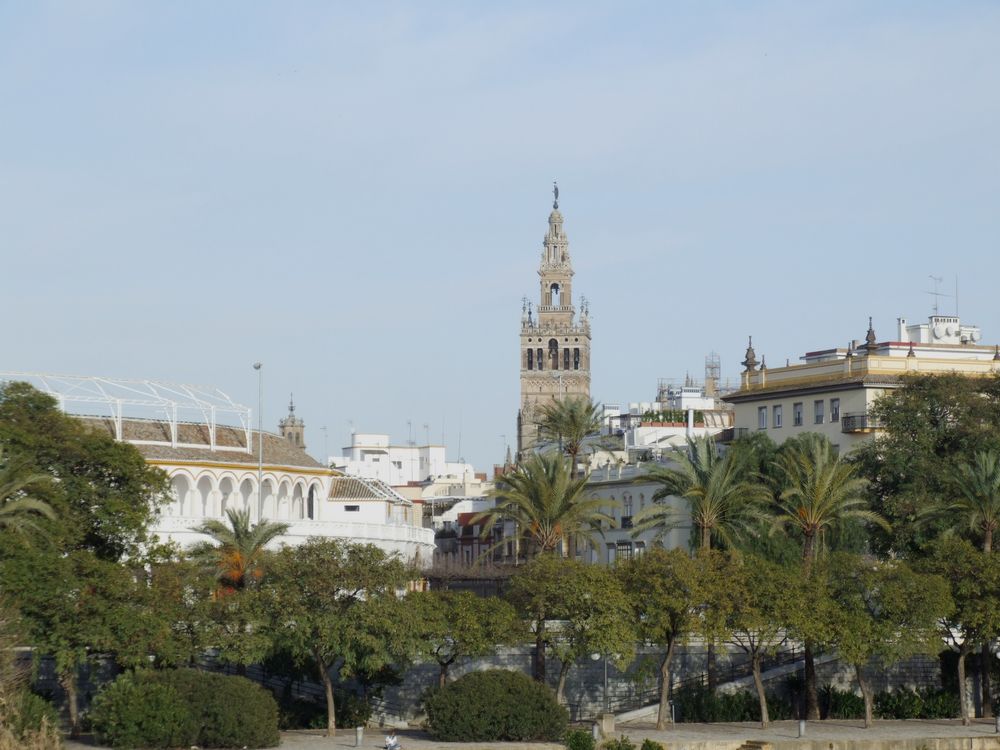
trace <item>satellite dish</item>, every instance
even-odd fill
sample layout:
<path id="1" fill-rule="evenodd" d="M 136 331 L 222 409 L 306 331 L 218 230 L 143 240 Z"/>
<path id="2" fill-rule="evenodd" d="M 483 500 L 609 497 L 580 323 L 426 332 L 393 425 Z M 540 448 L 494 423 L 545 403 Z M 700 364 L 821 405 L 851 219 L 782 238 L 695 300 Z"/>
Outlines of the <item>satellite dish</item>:
<path id="1" fill-rule="evenodd" d="M 949 336 L 953 336 L 955 334 L 955 330 L 954 326 L 950 325 L 948 325 L 945 330 L 946 330 L 946 334 Z"/>
<path id="2" fill-rule="evenodd" d="M 981 340 L 982 336 L 980 330 L 975 329 L 970 332 L 970 337 L 972 341 L 977 342 Z"/>
<path id="3" fill-rule="evenodd" d="M 933 333 L 934 337 L 939 339 L 944 337 L 945 333 L 945 327 L 941 324 L 936 324 L 933 328 Z"/>

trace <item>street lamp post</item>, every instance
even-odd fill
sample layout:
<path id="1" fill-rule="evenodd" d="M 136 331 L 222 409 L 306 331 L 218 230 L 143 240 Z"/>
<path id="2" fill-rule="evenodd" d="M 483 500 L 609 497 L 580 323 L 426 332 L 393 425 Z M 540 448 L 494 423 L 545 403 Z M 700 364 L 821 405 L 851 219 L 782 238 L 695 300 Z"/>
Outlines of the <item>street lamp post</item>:
<path id="1" fill-rule="evenodd" d="M 263 487 L 262 480 L 263 458 L 262 406 L 263 385 L 262 366 L 262 362 L 258 361 L 253 363 L 253 368 L 257 371 L 258 377 L 258 465 L 257 469 L 258 489 L 258 515 L 262 514 L 263 506 Z"/>

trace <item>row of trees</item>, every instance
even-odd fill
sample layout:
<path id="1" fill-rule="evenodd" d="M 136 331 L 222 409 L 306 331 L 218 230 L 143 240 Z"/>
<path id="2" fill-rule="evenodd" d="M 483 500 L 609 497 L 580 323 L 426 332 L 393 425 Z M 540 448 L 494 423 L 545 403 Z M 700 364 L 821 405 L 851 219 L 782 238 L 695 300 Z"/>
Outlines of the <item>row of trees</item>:
<path id="1" fill-rule="evenodd" d="M 634 534 L 667 530 L 689 519 L 694 531 L 692 547 L 703 553 L 717 549 L 751 554 L 796 568 L 799 583 L 813 586 L 814 569 L 828 551 L 864 552 L 885 564 L 907 562 L 922 571 L 942 542 L 954 533 L 978 545 L 990 564 L 994 534 L 1000 524 L 1000 377 L 975 378 L 949 375 L 913 377 L 877 402 L 871 417 L 886 428 L 882 435 L 851 455 L 841 457 L 824 437 L 808 433 L 776 446 L 762 432 L 738 441 L 721 453 L 710 439 L 691 443 L 687 453 L 678 455 L 674 466 L 654 466 L 641 480 L 660 484 L 652 506 L 637 514 Z M 529 546 L 538 551 L 560 550 L 565 554 L 573 538 L 593 543 L 610 524 L 612 508 L 587 498 L 584 483 L 573 474 L 586 435 L 599 431 L 598 408 L 587 399 L 571 397 L 551 403 L 542 413 L 542 435 L 563 447 L 568 467 L 557 452 L 531 457 L 500 482 L 497 507 L 481 515 L 486 533 L 500 520 L 512 521 Z M 830 646 L 823 632 L 802 630 L 806 653 L 806 717 L 819 718 L 813 653 L 818 646 Z M 960 670 L 973 643 L 981 647 L 985 664 L 999 632 L 978 626 L 970 637 L 947 638 L 959 653 Z M 989 670 L 984 668 L 981 688 L 985 716 L 990 712 Z M 688 505 L 683 518 L 667 500 L 679 497 Z M 966 621 L 988 616 L 964 609 Z M 946 596 L 934 611 L 946 612 L 950 603 Z M 953 623 L 940 635 L 957 632 Z"/>

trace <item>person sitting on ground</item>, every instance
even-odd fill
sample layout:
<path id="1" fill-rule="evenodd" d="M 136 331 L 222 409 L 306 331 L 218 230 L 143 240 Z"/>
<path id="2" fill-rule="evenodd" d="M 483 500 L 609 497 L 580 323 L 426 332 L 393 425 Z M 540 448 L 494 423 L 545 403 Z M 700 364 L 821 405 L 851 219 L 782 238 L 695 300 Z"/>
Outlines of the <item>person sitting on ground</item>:
<path id="1" fill-rule="evenodd" d="M 397 737 L 394 729 L 391 729 L 389 734 L 386 738 L 385 743 L 385 750 L 401 750 L 401 746 Z"/>

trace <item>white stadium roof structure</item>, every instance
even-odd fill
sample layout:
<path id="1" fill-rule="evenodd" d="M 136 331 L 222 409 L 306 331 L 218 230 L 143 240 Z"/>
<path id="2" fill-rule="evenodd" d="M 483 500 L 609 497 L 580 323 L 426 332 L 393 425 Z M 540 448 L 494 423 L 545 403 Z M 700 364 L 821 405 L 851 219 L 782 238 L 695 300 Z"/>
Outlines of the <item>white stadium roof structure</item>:
<path id="1" fill-rule="evenodd" d="M 142 420 L 162 422 L 169 425 L 171 439 L 162 443 L 180 448 L 187 445 L 178 441 L 178 423 L 202 424 L 207 428 L 208 440 L 203 444 L 192 444 L 191 448 L 209 446 L 214 450 L 234 450 L 249 452 L 251 444 L 251 409 L 234 401 L 218 388 L 150 380 L 138 380 L 9 371 L 0 371 L 0 382 L 22 381 L 53 397 L 63 411 L 75 415 L 110 419 L 113 424 L 116 438 L 123 440 L 123 420 Z M 245 446 L 236 448 L 216 445 L 216 427 L 220 425 L 242 428 L 246 437 Z"/>

